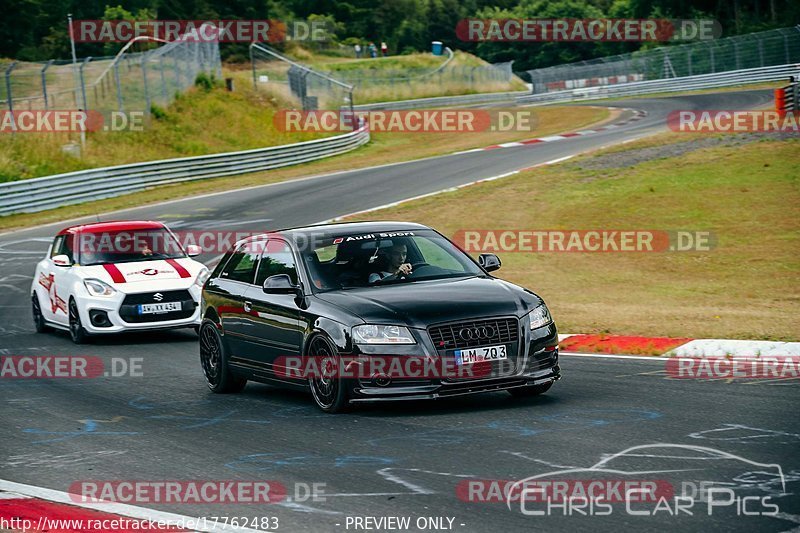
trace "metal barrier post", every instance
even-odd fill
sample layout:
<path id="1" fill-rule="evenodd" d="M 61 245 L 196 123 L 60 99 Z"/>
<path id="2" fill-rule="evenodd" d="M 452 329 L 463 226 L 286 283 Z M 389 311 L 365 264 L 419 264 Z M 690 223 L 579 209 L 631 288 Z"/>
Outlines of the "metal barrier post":
<path id="1" fill-rule="evenodd" d="M 13 101 L 11 85 L 11 78 L 10 78 L 12 70 L 16 67 L 17 63 L 16 61 L 13 61 L 8 67 L 5 71 L 5 80 L 7 96 L 7 101 L 11 119 L 12 127 L 12 135 L 16 130 L 16 125 L 14 116 L 13 105 Z"/>
<path id="2" fill-rule="evenodd" d="M 87 110 L 87 102 L 85 86 L 84 68 L 93 57 L 89 56 L 82 61 L 79 70 L 79 78 L 81 87 L 82 106 L 82 110 L 85 111 Z"/>
<path id="3" fill-rule="evenodd" d="M 258 89 L 255 63 L 253 51 L 253 45 L 256 43 L 251 43 L 249 50 L 251 65 L 252 77 L 254 86 L 254 90 Z"/>
<path id="4" fill-rule="evenodd" d="M 160 74 L 162 89 L 162 95 L 164 102 L 164 106 L 168 105 L 168 94 L 165 76 L 164 71 L 164 67 L 163 54 L 159 58 L 159 66 Z"/>
<path id="5" fill-rule="evenodd" d="M 44 66 L 41 70 L 41 79 L 43 95 L 44 102 L 44 106 L 45 110 L 48 109 L 48 104 L 49 104 L 47 91 L 46 74 L 47 69 L 52 65 L 53 61 L 51 58 Z"/>
<path id="6" fill-rule="evenodd" d="M 119 63 L 115 61 L 113 66 L 114 70 L 115 86 L 116 84 L 118 106 L 120 113 L 124 112 L 123 99 L 122 95 L 120 79 L 119 70 Z"/>
<path id="7" fill-rule="evenodd" d="M 149 93 L 148 88 L 148 84 L 146 68 L 146 53 L 143 53 L 141 59 L 141 65 L 143 80 L 143 85 L 145 100 L 146 107 L 145 112 L 149 114 L 151 107 L 151 102 Z"/>
<path id="8" fill-rule="evenodd" d="M 175 57 L 174 60 L 174 64 L 176 79 L 176 84 L 179 89 L 182 88 L 182 75 L 179 62 L 177 57 Z"/>

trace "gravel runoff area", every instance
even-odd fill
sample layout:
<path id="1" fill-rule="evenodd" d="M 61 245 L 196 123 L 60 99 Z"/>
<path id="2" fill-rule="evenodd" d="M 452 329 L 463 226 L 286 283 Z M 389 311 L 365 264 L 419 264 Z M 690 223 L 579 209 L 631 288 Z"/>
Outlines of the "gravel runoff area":
<path id="1" fill-rule="evenodd" d="M 702 138 L 650 147 L 638 148 L 585 158 L 570 165 L 574 168 L 590 170 L 598 170 L 631 167 L 648 161 L 666 158 L 677 157 L 696 150 L 719 146 L 737 146 L 763 140 L 785 140 L 798 137 L 797 133 L 775 132 L 752 132 L 737 134 Z"/>

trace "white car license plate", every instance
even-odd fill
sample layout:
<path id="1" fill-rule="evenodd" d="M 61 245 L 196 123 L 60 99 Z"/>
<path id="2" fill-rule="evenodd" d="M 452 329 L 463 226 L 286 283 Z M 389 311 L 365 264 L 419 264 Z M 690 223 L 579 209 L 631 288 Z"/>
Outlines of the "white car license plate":
<path id="1" fill-rule="evenodd" d="M 164 303 L 142 304 L 138 306 L 139 314 L 151 314 L 164 313 L 174 311 L 181 311 L 181 302 L 166 302 Z"/>
<path id="2" fill-rule="evenodd" d="M 471 364 L 479 362 L 502 360 L 507 359 L 507 350 L 505 345 L 492 346 L 459 350 L 455 350 L 455 355 L 457 364 L 462 365 Z"/>

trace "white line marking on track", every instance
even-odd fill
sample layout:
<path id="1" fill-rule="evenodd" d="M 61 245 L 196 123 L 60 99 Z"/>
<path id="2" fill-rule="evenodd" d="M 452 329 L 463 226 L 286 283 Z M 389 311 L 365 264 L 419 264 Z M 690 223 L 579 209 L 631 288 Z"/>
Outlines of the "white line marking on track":
<path id="1" fill-rule="evenodd" d="M 473 181 L 456 186 L 409 198 L 367 209 L 338 216 L 332 219 L 329 219 L 318 222 L 312 225 L 319 225 L 337 222 L 345 218 L 385 209 L 398 206 L 404 203 L 429 197 L 448 192 L 453 192 L 459 189 L 477 184 L 496 180 L 516 174 L 520 172 L 541 166 L 555 164 L 569 159 L 577 155 L 575 154 L 537 164 L 532 166 L 498 175 Z"/>

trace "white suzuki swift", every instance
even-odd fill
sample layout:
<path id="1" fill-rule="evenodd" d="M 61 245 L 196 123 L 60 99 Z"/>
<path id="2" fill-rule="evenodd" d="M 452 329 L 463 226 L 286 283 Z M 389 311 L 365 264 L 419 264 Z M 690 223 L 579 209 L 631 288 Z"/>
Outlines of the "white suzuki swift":
<path id="1" fill-rule="evenodd" d="M 199 255 L 201 249 L 195 245 L 183 248 L 173 233 L 162 223 L 151 221 L 116 221 L 73 226 L 59 232 L 48 251 L 48 256 L 37 264 L 31 289 L 34 320 L 37 332 L 46 331 L 49 327 L 68 330 L 74 343 L 85 342 L 88 335 L 114 333 L 123 331 L 191 327 L 197 328 L 200 322 L 200 299 L 202 286 L 209 276 L 208 268 L 189 257 Z"/>

